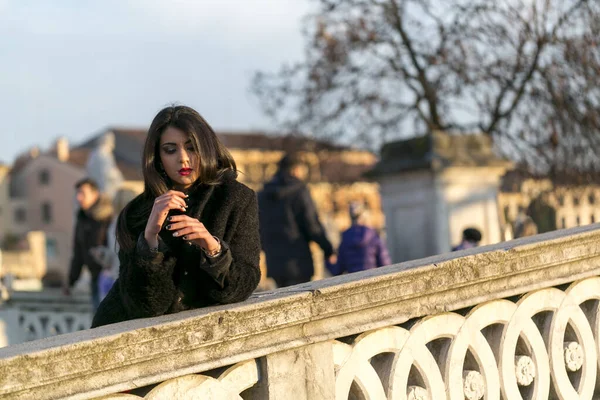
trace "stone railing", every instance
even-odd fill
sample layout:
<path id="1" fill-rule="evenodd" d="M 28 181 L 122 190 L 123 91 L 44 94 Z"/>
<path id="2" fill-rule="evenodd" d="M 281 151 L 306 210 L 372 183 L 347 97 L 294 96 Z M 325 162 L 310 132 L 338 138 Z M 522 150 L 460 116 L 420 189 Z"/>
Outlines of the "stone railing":
<path id="1" fill-rule="evenodd" d="M 89 293 L 75 293 L 70 296 L 63 295 L 61 291 L 56 289 L 47 289 L 39 292 L 9 291 L 6 299 L 0 302 L 0 347 L 16 344 L 86 329 L 91 325 L 92 309 Z"/>
<path id="2" fill-rule="evenodd" d="M 569 400 L 597 398 L 600 319 L 600 230 L 594 226 L 559 232 L 338 277 L 255 295 L 244 303 L 203 309 L 150 319 L 137 320 L 0 349 L 0 397 L 4 399 L 253 399 L 544 399 L 555 398 Z"/>

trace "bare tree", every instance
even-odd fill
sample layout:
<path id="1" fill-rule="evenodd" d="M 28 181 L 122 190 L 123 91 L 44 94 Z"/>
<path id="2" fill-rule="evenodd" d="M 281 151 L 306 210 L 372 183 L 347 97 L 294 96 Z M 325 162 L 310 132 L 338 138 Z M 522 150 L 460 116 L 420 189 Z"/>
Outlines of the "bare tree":
<path id="1" fill-rule="evenodd" d="M 257 72 L 251 86 L 264 110 L 285 128 L 348 143 L 361 143 L 377 148 L 383 141 L 441 130 L 456 133 L 482 132 L 493 136 L 499 148 L 514 159 L 544 169 L 599 169 L 596 149 L 600 143 L 600 2 L 584 0 L 318 0 L 318 11 L 306 19 L 305 35 L 307 42 L 305 60 L 274 73 Z"/>

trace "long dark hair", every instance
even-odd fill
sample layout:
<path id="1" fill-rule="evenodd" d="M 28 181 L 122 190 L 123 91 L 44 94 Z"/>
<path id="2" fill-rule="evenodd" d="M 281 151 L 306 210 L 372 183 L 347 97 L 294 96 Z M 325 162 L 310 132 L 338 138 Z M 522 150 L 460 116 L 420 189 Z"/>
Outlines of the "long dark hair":
<path id="1" fill-rule="evenodd" d="M 225 174 L 229 172 L 237 173 L 237 166 L 229 151 L 221 142 L 208 122 L 195 110 L 186 106 L 171 106 L 163 109 L 155 116 L 149 128 L 144 147 L 142 159 L 142 168 L 144 180 L 144 191 L 127 205 L 122 211 L 117 222 L 117 240 L 121 249 L 126 250 L 134 247 L 139 233 L 143 231 L 151 211 L 155 198 L 167 192 L 173 186 L 171 181 L 162 171 L 159 152 L 161 135 L 169 127 L 174 127 L 187 134 L 191 140 L 199 161 L 199 176 L 191 190 L 201 185 L 217 185 L 222 182 Z"/>

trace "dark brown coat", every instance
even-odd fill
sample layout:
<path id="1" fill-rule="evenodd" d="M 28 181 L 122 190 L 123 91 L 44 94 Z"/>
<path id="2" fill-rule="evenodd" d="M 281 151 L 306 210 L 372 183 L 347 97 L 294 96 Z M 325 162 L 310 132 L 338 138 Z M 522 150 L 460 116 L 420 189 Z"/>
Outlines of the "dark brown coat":
<path id="1" fill-rule="evenodd" d="M 211 233 L 221 241 L 223 248 L 221 255 L 213 259 L 208 258 L 199 248 L 173 236 L 171 232 L 164 230 L 159 234 L 159 252 L 151 252 L 140 228 L 130 234 L 137 239 L 137 244 L 133 250 L 119 252 L 120 266 L 119 277 L 101 304 L 93 320 L 92 327 L 115 323 L 136 318 L 152 317 L 201 307 L 238 302 L 247 299 L 256 288 L 260 279 L 259 259 L 260 249 L 257 202 L 255 192 L 237 181 L 233 175 L 226 175 L 223 183 L 215 186 L 202 185 L 189 193 L 189 206 L 187 214 L 199 219 Z M 144 224 L 131 224 L 140 226 Z"/>

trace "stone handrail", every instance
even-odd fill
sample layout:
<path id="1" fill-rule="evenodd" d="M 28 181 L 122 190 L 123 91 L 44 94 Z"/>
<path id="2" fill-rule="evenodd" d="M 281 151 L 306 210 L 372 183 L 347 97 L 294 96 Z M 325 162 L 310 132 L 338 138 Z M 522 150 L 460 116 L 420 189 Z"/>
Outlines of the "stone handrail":
<path id="1" fill-rule="evenodd" d="M 44 310 L 61 310 L 67 308 L 79 311 L 91 312 L 91 302 L 89 292 L 74 291 L 71 295 L 65 295 L 61 289 L 51 288 L 47 288 L 41 291 L 9 291 L 9 296 L 4 304 L 0 303 L 0 306 L 18 306 L 25 309 L 34 309 L 39 311 Z"/>
<path id="2" fill-rule="evenodd" d="M 589 226 L 443 255 L 254 295 L 246 302 L 149 319 L 136 320 L 0 349 L 0 397 L 8 399 L 85 399 L 170 398 L 235 399 L 492 399 L 593 399 L 597 380 L 600 321 L 598 309 L 600 294 L 600 231 L 597 226 Z M 119 392 L 161 383 L 156 387 L 127 394 Z"/>
<path id="3" fill-rule="evenodd" d="M 92 316 L 92 309 L 89 293 L 82 293 L 76 292 L 69 296 L 63 295 L 60 289 L 47 289 L 38 292 L 32 291 L 9 291 L 6 300 L 0 300 L 0 347 L 21 343 L 65 333 L 73 332 L 89 328 Z"/>

